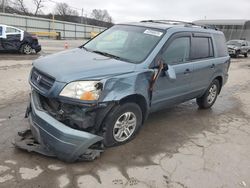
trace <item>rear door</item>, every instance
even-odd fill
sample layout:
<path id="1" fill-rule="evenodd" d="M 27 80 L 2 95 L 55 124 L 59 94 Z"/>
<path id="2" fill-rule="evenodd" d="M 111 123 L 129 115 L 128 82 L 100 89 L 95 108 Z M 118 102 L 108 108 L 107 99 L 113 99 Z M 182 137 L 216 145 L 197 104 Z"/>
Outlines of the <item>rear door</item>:
<path id="1" fill-rule="evenodd" d="M 3 38 L 2 41 L 2 45 L 5 51 L 6 50 L 19 50 L 19 49 L 21 45 L 21 31 L 16 28 L 7 26 L 6 29 L 5 34 L 6 32 L 6 38 Z"/>
<path id="2" fill-rule="evenodd" d="M 155 85 L 152 97 L 152 111 L 167 107 L 171 105 L 185 101 L 188 97 L 191 90 L 191 85 L 190 87 L 191 82 L 193 69 L 193 65 L 189 62 L 190 48 L 191 33 L 179 33 L 170 38 L 167 42 L 163 48 L 161 53 L 161 57 L 168 66 L 171 66 L 172 69 L 174 69 L 176 76 L 176 80 L 170 80 L 168 76 L 163 73 L 158 79 L 155 84 Z"/>
<path id="3" fill-rule="evenodd" d="M 202 33 L 194 33 L 192 34 L 191 45 L 191 60 L 194 66 L 193 74 L 192 83 L 193 96 L 195 97 L 205 90 L 209 85 L 212 77 L 215 71 L 216 65 L 216 61 L 214 57 L 214 50 L 212 37 L 210 34 Z"/>

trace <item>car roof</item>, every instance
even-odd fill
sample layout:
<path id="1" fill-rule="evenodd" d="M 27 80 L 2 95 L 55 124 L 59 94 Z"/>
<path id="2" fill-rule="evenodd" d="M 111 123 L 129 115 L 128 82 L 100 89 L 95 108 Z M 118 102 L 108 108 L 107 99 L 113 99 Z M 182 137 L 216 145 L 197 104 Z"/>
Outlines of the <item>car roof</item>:
<path id="1" fill-rule="evenodd" d="M 2 24 L 0 24 L 0 26 L 5 27 L 11 27 L 19 29 L 17 27 L 8 25 Z"/>
<path id="2" fill-rule="evenodd" d="M 215 28 L 210 28 L 207 26 L 196 25 L 192 23 L 187 22 L 175 21 L 171 21 L 158 20 L 160 21 L 154 20 L 150 20 L 146 21 L 136 22 L 131 22 L 116 24 L 119 25 L 129 25 L 134 26 L 145 27 L 155 29 L 166 30 L 170 29 L 174 29 L 177 31 L 191 31 L 202 32 L 211 33 L 224 34 L 220 31 L 219 31 Z"/>
<path id="3" fill-rule="evenodd" d="M 127 25 L 138 26 L 152 28 L 164 30 L 166 30 L 171 27 L 173 26 L 171 25 L 161 23 L 157 23 L 143 22 L 129 22 L 125 23 L 117 24 L 119 25 Z"/>

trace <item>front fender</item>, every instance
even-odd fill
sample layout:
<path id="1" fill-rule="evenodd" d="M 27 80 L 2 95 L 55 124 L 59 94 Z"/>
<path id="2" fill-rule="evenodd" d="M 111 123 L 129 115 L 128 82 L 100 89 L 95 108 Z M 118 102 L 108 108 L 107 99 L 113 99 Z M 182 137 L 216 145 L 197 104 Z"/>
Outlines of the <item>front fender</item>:
<path id="1" fill-rule="evenodd" d="M 100 101 L 106 102 L 115 101 L 119 101 L 124 98 L 128 96 L 136 94 L 141 95 L 144 97 L 148 105 L 150 104 L 150 91 L 149 89 L 152 78 L 154 72 L 153 70 L 147 69 L 148 70 L 121 75 L 105 80 L 103 92 L 100 98 Z"/>

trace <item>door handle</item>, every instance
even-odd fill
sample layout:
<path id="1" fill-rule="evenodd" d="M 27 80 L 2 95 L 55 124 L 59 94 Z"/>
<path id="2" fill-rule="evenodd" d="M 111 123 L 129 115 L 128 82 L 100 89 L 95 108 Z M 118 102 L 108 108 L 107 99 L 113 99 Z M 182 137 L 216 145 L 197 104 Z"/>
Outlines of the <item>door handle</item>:
<path id="1" fill-rule="evenodd" d="M 191 73 L 190 69 L 187 68 L 184 72 L 184 74 L 188 74 Z"/>
<path id="2" fill-rule="evenodd" d="M 215 68 L 215 64 L 213 64 L 209 67 L 212 69 Z"/>

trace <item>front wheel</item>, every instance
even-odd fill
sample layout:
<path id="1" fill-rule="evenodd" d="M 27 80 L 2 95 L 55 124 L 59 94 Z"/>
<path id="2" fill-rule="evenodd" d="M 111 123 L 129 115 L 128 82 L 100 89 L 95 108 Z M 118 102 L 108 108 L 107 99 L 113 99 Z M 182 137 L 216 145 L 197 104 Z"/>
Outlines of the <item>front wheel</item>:
<path id="1" fill-rule="evenodd" d="M 199 98 L 198 97 L 196 101 L 198 105 L 201 109 L 207 109 L 212 107 L 216 100 L 220 89 L 220 84 L 218 80 L 216 78 L 210 85 L 209 87 L 203 96 Z"/>
<path id="2" fill-rule="evenodd" d="M 245 53 L 244 56 L 246 59 L 248 57 L 248 53 Z"/>
<path id="3" fill-rule="evenodd" d="M 124 144 L 128 142 L 133 139 L 140 127 L 142 123 L 142 113 L 141 109 L 137 104 L 133 103 L 124 103 L 126 104 L 118 105 L 113 108 L 106 118 L 103 124 L 104 133 L 103 135 L 104 139 L 103 142 L 106 147 L 109 147 Z"/>
<path id="4" fill-rule="evenodd" d="M 20 49 L 20 52 L 23 54 L 30 55 L 33 51 L 32 47 L 28 44 L 23 44 Z"/>

